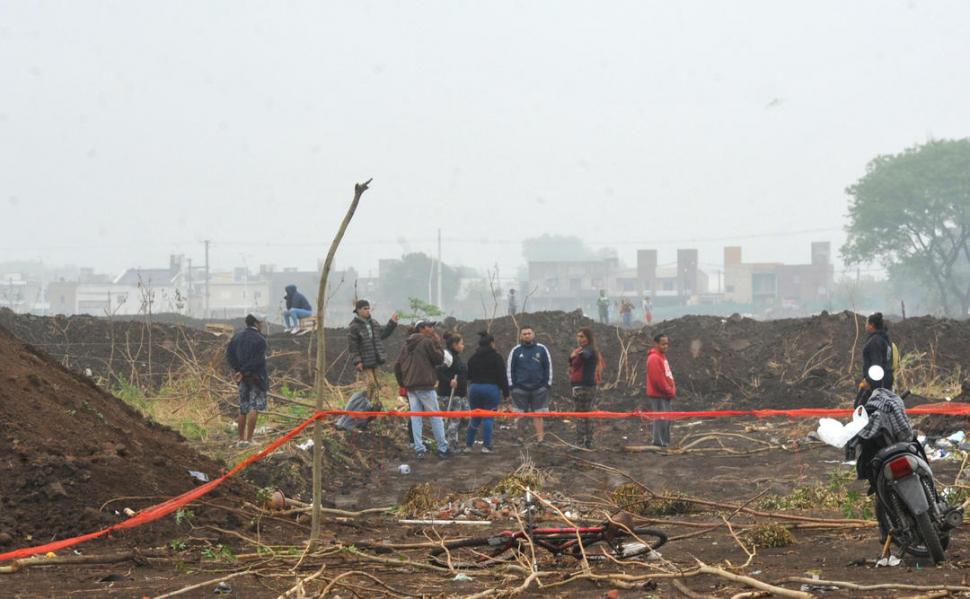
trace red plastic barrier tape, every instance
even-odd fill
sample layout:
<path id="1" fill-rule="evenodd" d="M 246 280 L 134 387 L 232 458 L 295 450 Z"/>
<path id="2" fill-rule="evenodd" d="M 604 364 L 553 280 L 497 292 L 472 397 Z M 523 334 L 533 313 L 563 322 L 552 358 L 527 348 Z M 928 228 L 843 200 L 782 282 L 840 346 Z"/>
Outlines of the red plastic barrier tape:
<path id="1" fill-rule="evenodd" d="M 563 412 L 523 413 L 476 410 L 444 412 L 398 412 L 394 411 L 372 412 L 357 412 L 342 410 L 329 410 L 317 412 L 298 426 L 241 462 L 221 476 L 187 492 L 141 511 L 127 520 L 95 532 L 38 546 L 23 548 L 0 554 L 0 561 L 24 558 L 43 553 L 53 552 L 104 536 L 112 532 L 136 527 L 155 521 L 172 513 L 207 494 L 253 463 L 262 459 L 298 435 L 316 420 L 324 417 L 346 415 L 359 418 L 382 417 L 438 416 L 448 418 L 486 417 L 509 418 L 527 417 L 540 418 L 571 418 L 616 419 L 626 418 L 679 420 L 693 418 L 746 417 L 766 418 L 771 417 L 843 417 L 851 415 L 852 409 L 821 409 L 806 408 L 786 410 L 738 410 L 671 412 Z M 945 402 L 919 406 L 906 410 L 910 414 L 937 414 L 970 416 L 970 403 L 956 402 Z"/>

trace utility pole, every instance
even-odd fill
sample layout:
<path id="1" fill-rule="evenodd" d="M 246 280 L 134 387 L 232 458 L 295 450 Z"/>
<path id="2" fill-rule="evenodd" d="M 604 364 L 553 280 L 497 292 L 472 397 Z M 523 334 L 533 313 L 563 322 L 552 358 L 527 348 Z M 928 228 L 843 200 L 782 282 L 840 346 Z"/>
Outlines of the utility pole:
<path id="1" fill-rule="evenodd" d="M 205 252 L 205 287 L 203 319 L 209 318 L 210 300 L 210 265 L 209 258 L 210 240 L 204 240 Z"/>
<path id="2" fill-rule="evenodd" d="M 187 315 L 192 318 L 194 314 L 192 303 L 192 262 L 191 258 L 187 258 L 186 281 L 186 295 Z"/>
<path id="3" fill-rule="evenodd" d="M 442 263 L 442 247 L 441 230 L 439 227 L 438 232 L 437 246 L 438 254 L 437 258 L 438 262 L 437 267 L 437 307 L 443 311 L 442 296 L 442 274 L 443 270 Z"/>

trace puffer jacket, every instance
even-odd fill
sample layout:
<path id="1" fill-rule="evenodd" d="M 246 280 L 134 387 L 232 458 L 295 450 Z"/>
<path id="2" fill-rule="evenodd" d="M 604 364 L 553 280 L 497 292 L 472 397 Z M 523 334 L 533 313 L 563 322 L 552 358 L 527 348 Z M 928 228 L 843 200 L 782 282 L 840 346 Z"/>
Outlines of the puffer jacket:
<path id="1" fill-rule="evenodd" d="M 356 316 L 349 326 L 348 343 L 348 349 L 352 362 L 355 366 L 360 362 L 364 368 L 370 369 L 375 368 L 387 362 L 387 356 L 382 340 L 389 338 L 397 326 L 397 322 L 390 320 L 385 326 L 381 326 L 376 320 L 372 318 L 365 320 Z"/>
<path id="2" fill-rule="evenodd" d="M 395 363 L 394 370 L 398 385 L 410 391 L 434 390 L 438 382 L 438 376 L 437 367 L 444 363 L 444 352 L 435 339 L 418 333 L 409 336 Z"/>

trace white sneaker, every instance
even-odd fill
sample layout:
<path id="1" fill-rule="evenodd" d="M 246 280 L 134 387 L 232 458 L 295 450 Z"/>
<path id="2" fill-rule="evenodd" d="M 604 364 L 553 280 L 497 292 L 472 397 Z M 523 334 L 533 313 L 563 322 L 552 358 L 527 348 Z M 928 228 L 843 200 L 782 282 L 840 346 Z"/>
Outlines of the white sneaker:
<path id="1" fill-rule="evenodd" d="M 486 454 L 492 453 L 493 450 L 488 448 L 488 447 L 483 446 L 481 450 L 481 453 Z"/>
<path id="2" fill-rule="evenodd" d="M 293 327 L 289 332 L 292 334 L 297 334 L 299 333 L 301 329 L 297 326 L 298 327 Z"/>

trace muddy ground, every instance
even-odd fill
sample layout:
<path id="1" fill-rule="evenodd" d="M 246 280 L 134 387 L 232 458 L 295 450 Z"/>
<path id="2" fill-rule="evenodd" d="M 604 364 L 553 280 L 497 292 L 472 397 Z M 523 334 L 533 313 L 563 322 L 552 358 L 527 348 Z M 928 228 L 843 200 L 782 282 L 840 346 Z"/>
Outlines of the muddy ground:
<path id="1" fill-rule="evenodd" d="M 608 505 L 612 490 L 633 479 L 660 493 L 672 491 L 725 505 L 651 517 L 651 522 L 676 539 L 660 550 L 667 566 L 689 570 L 699 559 L 708 564 L 744 564 L 748 557 L 723 527 L 709 532 L 683 523 L 716 523 L 728 515 L 737 530 L 766 519 L 742 513 L 732 516 L 731 504 L 758 507 L 766 496 L 786 496 L 799 487 L 825 486 L 850 467 L 841 465 L 841 451 L 818 444 L 805 436 L 813 423 L 772 420 L 737 419 L 674 423 L 674 439 L 684 445 L 717 432 L 744 436 L 704 442 L 683 453 L 676 450 L 663 454 L 627 451 L 627 446 L 648 442 L 650 424 L 632 420 L 599 425 L 594 451 L 572 451 L 556 438 L 572 440 L 571 424 L 549 423 L 549 442 L 541 446 L 516 444 L 511 428 L 497 430 L 494 454 L 468 453 L 448 459 L 416 459 L 400 447 L 381 456 L 381 445 L 369 446 L 380 464 L 364 479 L 328 495 L 347 511 L 398 505 L 415 485 L 429 482 L 438 493 L 438 506 L 445 506 L 449 497 L 478 498 L 522 463 L 531 463 L 546 476 L 539 493 L 548 498 L 567 498 L 578 506 Z M 875 525 L 846 529 L 802 529 L 803 523 L 779 521 L 794 527 L 794 545 L 759 549 L 743 573 L 770 583 L 793 577 L 809 577 L 860 584 L 965 585 L 970 556 L 964 530 L 954 533 L 945 564 L 937 567 L 911 557 L 895 568 L 875 568 L 871 563 L 882 550 Z M 254 558 L 247 556 L 247 544 L 220 539 L 233 546 L 239 562 L 220 560 L 211 550 L 218 538 L 205 541 L 210 550 L 176 552 L 162 542 L 162 555 L 110 564 L 30 568 L 1 580 L 14 597 L 44 597 L 84 595 L 127 597 L 155 596 L 247 568 Z M 388 557 L 367 548 L 372 545 L 421 543 L 439 537 L 456 538 L 516 527 L 515 520 L 498 512 L 488 515 L 494 524 L 487 527 L 437 527 L 400 525 L 400 514 L 376 514 L 354 519 L 328 517 L 323 530 L 326 544 L 357 545 L 365 556 Z M 397 591 L 411 596 L 462 596 L 500 585 L 516 586 L 487 573 L 470 571 L 471 582 L 455 582 L 455 573 L 428 571 L 407 563 L 396 566 L 369 561 L 366 557 L 346 552 L 327 562 L 332 574 L 363 569 Z M 318 569 L 319 561 L 292 569 L 297 558 L 292 556 L 286 568 L 232 578 L 233 597 L 275 597 Z M 619 590 L 619 597 L 680 596 L 669 580 L 659 579 L 634 590 L 618 588 L 609 582 L 580 581 L 546 590 L 533 587 L 526 596 L 603 597 L 610 588 Z M 298 546 L 309 532 L 305 516 L 264 517 L 262 543 Z M 698 596 L 731 596 L 749 588 L 706 574 L 681 581 Z M 544 556 L 539 561 L 547 585 L 579 569 L 572 558 L 556 562 Z M 356 588 L 346 587 L 334 593 L 341 596 L 394 596 L 367 579 L 360 579 Z M 655 562 L 622 566 L 594 565 L 596 573 L 637 575 L 650 572 Z M 961 466 L 958 459 L 933 463 L 940 483 L 952 482 Z M 846 516 L 837 508 L 785 511 L 789 515 L 841 519 Z M 913 593 L 890 591 L 862 593 L 841 589 L 815 593 L 821 596 L 905 596 Z M 394 551 L 395 558 L 426 564 L 428 549 Z M 86 555 L 117 550 L 117 544 L 100 542 L 80 547 Z M 168 534 L 186 538 L 206 530 L 168 524 Z M 257 533 L 240 516 L 232 529 L 252 538 Z M 212 596 L 215 582 L 185 596 Z M 355 442 L 362 447 L 371 432 L 363 432 Z M 401 462 L 412 467 L 409 475 L 398 472 Z M 862 483 L 852 481 L 850 488 L 863 492 Z M 598 520 L 593 509 L 586 519 Z M 699 533 L 679 541 L 675 537 Z M 797 590 L 801 583 L 785 585 Z"/>
<path id="2" fill-rule="evenodd" d="M 496 431 L 496 453 L 415 460 L 406 445 L 403 421 L 394 418 L 372 424 L 366 432 L 327 434 L 324 504 L 334 510 L 352 511 L 399 506 L 416 485 L 430 483 L 435 499 L 426 516 L 495 494 L 488 490 L 525 463 L 544 475 L 538 493 L 580 512 L 577 518 L 592 523 L 615 511 L 610 495 L 620 485 L 634 479 L 660 494 L 673 492 L 720 504 L 650 517 L 674 539 L 660 551 L 665 561 L 594 565 L 591 574 L 632 576 L 692 569 L 698 560 L 727 568 L 743 565 L 749 558 L 724 526 L 704 531 L 727 516 L 738 531 L 769 518 L 735 510 L 740 505 L 758 506 L 768 497 L 782 498 L 844 479 L 841 451 L 820 445 L 808 437 L 815 421 L 702 420 L 674 423 L 674 442 L 689 448 L 660 454 L 628 449 L 649 442 L 649 423 L 627 420 L 601 423 L 594 451 L 569 451 L 572 423 L 550 422 L 547 444 L 518 446 L 508 420 Z M 37 350 L 0 332 L 1 421 L 0 551 L 87 532 L 122 519 L 122 508 L 140 509 L 192 487 L 189 467 L 215 475 L 245 454 L 229 447 L 228 435 L 191 444 L 169 429 L 146 422 L 139 414 L 93 384 L 124 372 L 148 385 L 160 385 L 183 369 L 187 355 L 218 370 L 226 339 L 189 327 L 152 324 L 151 361 L 146 340 L 140 342 L 139 359 L 110 341 L 146 333 L 143 323 L 0 315 L 17 335 L 41 346 Z M 522 503 L 504 497 L 500 509 L 475 516 L 492 521 L 487 527 L 402 526 L 399 513 L 373 513 L 352 517 L 332 510 L 325 518 L 323 542 L 334 554 L 301 556 L 310 527 L 306 513 L 266 511 L 259 487 L 281 488 L 290 499 L 310 500 L 309 452 L 296 446 L 309 438 L 307 433 L 179 516 L 59 553 L 54 562 L 0 575 L 4 597 L 129 597 L 158 596 L 197 583 L 207 583 L 181 596 L 212 596 L 217 578 L 242 572 L 229 581 L 236 597 L 275 597 L 326 565 L 310 592 L 333 582 L 330 596 L 458 596 L 519 586 L 522 574 L 468 571 L 471 581 L 454 581 L 456 572 L 428 569 L 428 548 L 398 548 L 388 554 L 374 548 L 475 535 L 517 526 L 511 515 Z M 735 318 L 687 317 L 629 334 L 594 324 L 610 363 L 599 407 L 626 412 L 640 406 L 643 351 L 649 337 L 661 328 L 673 338 L 671 361 L 682 390 L 676 409 L 844 405 L 851 402 L 850 354 L 862 345 L 858 319 L 842 314 L 768 323 Z M 896 568 L 874 568 L 869 562 L 882 551 L 874 523 L 854 528 L 805 528 L 805 522 L 779 519 L 794 530 L 794 545 L 759 549 L 740 573 L 768 582 L 803 576 L 862 584 L 966 585 L 964 569 L 970 562 L 963 529 L 954 533 L 945 564 L 939 567 L 909 558 Z M 952 321 L 913 319 L 893 326 L 895 338 L 904 350 L 931 356 L 939 376 L 954 376 L 970 350 L 970 326 Z M 603 597 L 611 589 L 621 597 L 678 596 L 669 578 L 632 582 L 613 578 L 551 586 L 580 569 L 575 561 L 539 559 L 540 578 L 522 595 Z M 551 350 L 558 376 L 553 407 L 570 408 L 561 374 L 574 330 L 590 323 L 578 314 L 544 313 L 527 318 Z M 273 377 L 308 384 L 309 338 L 271 334 Z M 695 595 L 729 597 L 751 588 L 710 574 L 682 579 Z M 785 508 L 787 516 L 839 519 L 868 516 L 855 504 Z M 344 330 L 327 331 L 334 382 L 353 382 L 343 351 Z M 490 326 L 504 350 L 513 345 L 517 322 L 507 317 L 490 323 L 447 323 L 467 333 Z M 917 593 L 897 590 L 811 590 L 824 596 L 904 596 Z M 933 463 L 941 484 L 952 484 L 962 466 L 958 458 Z M 923 420 L 939 434 L 965 427 L 964 420 Z M 55 564 L 59 560 L 115 555 L 113 563 Z M 283 432 L 281 427 L 261 431 L 257 439 L 265 443 Z M 385 585 L 357 573 L 334 583 L 336 575 L 363 570 Z M 398 332 L 388 343 L 393 356 L 404 335 Z M 863 484 L 851 481 L 845 489 L 865 493 Z M 78 375 L 89 367 L 94 377 Z"/>

